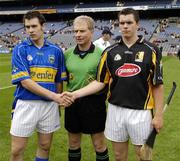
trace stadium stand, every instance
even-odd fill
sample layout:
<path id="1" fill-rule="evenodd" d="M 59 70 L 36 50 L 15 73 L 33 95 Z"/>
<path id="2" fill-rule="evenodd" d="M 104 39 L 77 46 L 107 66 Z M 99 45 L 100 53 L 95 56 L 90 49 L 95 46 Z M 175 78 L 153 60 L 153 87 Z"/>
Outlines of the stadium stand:
<path id="1" fill-rule="evenodd" d="M 96 7 L 94 8 L 107 7 L 116 7 L 116 2 L 113 3 L 111 2 L 112 3 L 108 2 L 110 3 L 106 2 L 104 3 L 80 3 L 77 8 L 92 8 Z"/>
<path id="2" fill-rule="evenodd" d="M 0 54 L 6 50 L 6 52 L 11 51 L 15 44 L 21 41 L 26 37 L 23 26 L 20 22 L 23 13 L 29 10 L 38 10 L 44 13 L 48 19 L 48 23 L 46 25 L 46 29 L 45 36 L 51 40 L 65 49 L 70 46 L 74 45 L 72 25 L 72 21 L 74 17 L 80 14 L 88 14 L 96 20 L 94 36 L 94 40 L 98 39 L 101 35 L 103 27 L 105 26 L 109 27 L 114 34 L 112 38 L 112 44 L 114 38 L 118 35 L 122 35 L 119 31 L 117 16 L 117 12 L 123 7 L 134 7 L 140 11 L 140 15 L 143 17 L 140 23 L 140 27 L 138 31 L 138 34 L 143 36 L 147 39 L 151 41 L 156 44 L 163 49 L 163 53 L 166 55 L 176 54 L 179 48 L 180 38 L 180 23 L 178 20 L 178 15 L 174 14 L 172 16 L 176 15 L 173 22 L 169 22 L 169 18 L 175 12 L 170 12 L 166 15 L 163 15 L 164 11 L 176 10 L 179 11 L 180 7 L 180 0 L 163 0 L 159 1 L 153 0 L 126 0 L 122 1 L 121 0 L 117 1 L 95 2 L 75 2 L 71 4 L 54 4 L 48 5 L 47 3 L 41 4 L 33 4 L 31 5 L 27 3 L 23 6 L 23 4 L 13 7 L 9 4 L 5 6 L 1 5 L 0 10 Z M 12 22 L 11 19 L 8 21 L 4 18 L 4 14 L 9 20 L 9 17 L 13 17 L 14 14 L 18 22 Z M 145 5 L 148 8 L 144 8 Z M 7 14 L 10 10 L 11 12 Z M 158 12 L 158 16 L 156 15 Z"/>

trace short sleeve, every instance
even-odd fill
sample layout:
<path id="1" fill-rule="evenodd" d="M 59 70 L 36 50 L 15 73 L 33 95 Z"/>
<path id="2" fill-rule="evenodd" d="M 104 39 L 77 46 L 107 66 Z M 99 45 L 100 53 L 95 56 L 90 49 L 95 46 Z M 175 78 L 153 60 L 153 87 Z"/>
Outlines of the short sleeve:
<path id="1" fill-rule="evenodd" d="M 30 78 L 29 71 L 28 63 L 27 60 L 26 55 L 23 48 L 24 47 L 18 46 L 14 48 L 12 55 L 12 84 L 16 84 L 23 80 Z"/>
<path id="2" fill-rule="evenodd" d="M 163 71 L 162 58 L 162 54 L 160 50 L 156 47 L 155 46 L 153 53 L 152 59 L 154 67 L 153 70 L 153 85 L 162 84 L 163 84 Z"/>
<path id="3" fill-rule="evenodd" d="M 59 49 L 58 52 L 58 61 L 59 59 L 58 64 L 58 71 L 56 77 L 55 82 L 59 82 L 67 80 L 67 74 L 65 64 L 65 60 L 64 55 L 61 49 Z"/>
<path id="4" fill-rule="evenodd" d="M 96 78 L 97 81 L 107 84 L 109 83 L 110 75 L 107 65 L 107 52 L 105 49 L 105 51 L 102 55 L 99 63 L 98 66 Z"/>

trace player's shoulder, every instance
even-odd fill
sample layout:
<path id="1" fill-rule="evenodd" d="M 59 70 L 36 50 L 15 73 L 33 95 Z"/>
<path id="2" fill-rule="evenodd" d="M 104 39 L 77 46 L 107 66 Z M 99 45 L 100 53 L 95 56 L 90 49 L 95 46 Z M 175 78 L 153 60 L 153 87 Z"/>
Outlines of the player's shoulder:
<path id="1" fill-rule="evenodd" d="M 59 46 L 59 45 L 55 43 L 48 39 L 45 40 L 45 45 L 49 46 L 51 50 L 52 49 L 59 51 L 57 52 L 63 53 L 63 51 Z"/>
<path id="2" fill-rule="evenodd" d="M 115 43 L 111 45 L 105 49 L 102 53 L 102 57 L 110 57 L 108 56 L 112 57 L 110 56 L 114 54 L 112 53 L 115 53 L 115 51 L 119 50 L 117 49 L 118 45 L 118 43 Z"/>
<path id="3" fill-rule="evenodd" d="M 45 45 L 50 46 L 50 47 L 59 49 L 60 47 L 59 48 L 58 44 L 56 44 L 50 40 L 49 39 L 45 39 Z"/>
<path id="4" fill-rule="evenodd" d="M 16 45 L 13 50 L 21 50 L 30 45 L 28 44 L 27 40 L 24 40 L 20 42 L 16 44 Z"/>
<path id="5" fill-rule="evenodd" d="M 143 44 L 149 48 L 151 50 L 155 52 L 159 52 L 159 47 L 158 49 L 157 45 L 154 44 L 149 41 L 148 41 L 144 39 L 143 42 Z"/>
<path id="6" fill-rule="evenodd" d="M 119 42 L 117 42 L 113 44 L 106 48 L 103 52 L 104 53 L 105 52 L 110 53 L 114 50 L 119 46 Z"/>

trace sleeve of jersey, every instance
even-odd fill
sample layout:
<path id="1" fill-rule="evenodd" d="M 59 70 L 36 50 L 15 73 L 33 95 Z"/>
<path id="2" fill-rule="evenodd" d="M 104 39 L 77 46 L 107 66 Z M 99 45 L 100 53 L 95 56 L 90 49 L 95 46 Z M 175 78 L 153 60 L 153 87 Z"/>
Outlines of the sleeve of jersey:
<path id="1" fill-rule="evenodd" d="M 59 60 L 58 71 L 56 77 L 55 82 L 59 83 L 60 82 L 67 80 L 67 74 L 65 65 L 65 61 L 63 52 L 60 50 L 59 57 L 60 62 Z"/>
<path id="2" fill-rule="evenodd" d="M 163 84 L 163 73 L 162 58 L 162 54 L 158 48 L 155 48 L 154 52 L 153 50 L 152 60 L 154 67 L 154 69 L 153 74 L 154 72 L 153 79 L 153 85 L 162 84 Z"/>
<path id="3" fill-rule="evenodd" d="M 96 80 L 103 83 L 108 84 L 110 77 L 109 71 L 107 67 L 107 51 L 105 51 L 102 56 L 98 65 L 97 73 L 96 76 Z"/>
<path id="4" fill-rule="evenodd" d="M 29 69 L 27 59 L 24 52 L 19 48 L 21 47 L 15 47 L 12 54 L 12 84 L 18 84 L 20 81 L 30 78 L 30 76 L 28 70 Z"/>

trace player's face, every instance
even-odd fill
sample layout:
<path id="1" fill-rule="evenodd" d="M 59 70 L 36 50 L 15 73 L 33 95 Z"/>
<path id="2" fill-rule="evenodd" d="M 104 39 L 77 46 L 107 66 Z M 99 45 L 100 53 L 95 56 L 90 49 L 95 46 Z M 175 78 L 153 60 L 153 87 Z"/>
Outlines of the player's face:
<path id="1" fill-rule="evenodd" d="M 139 25 L 136 21 L 135 22 L 134 16 L 133 14 L 130 14 L 126 15 L 120 15 L 119 18 L 119 25 L 122 35 L 122 37 L 127 38 L 131 38 L 135 36 L 137 36 L 137 32 Z"/>
<path id="2" fill-rule="evenodd" d="M 25 25 L 24 23 L 25 27 L 25 30 L 30 37 L 31 39 L 32 40 L 36 42 L 39 41 L 43 39 L 44 30 L 44 26 L 41 25 L 38 18 L 33 18 L 29 20 L 27 19 L 25 19 Z"/>
<path id="3" fill-rule="evenodd" d="M 73 28 L 74 26 L 74 33 L 75 39 L 77 44 L 80 45 L 85 46 L 90 44 L 92 40 L 92 34 L 93 34 L 91 30 L 88 29 L 88 25 L 85 21 L 81 20 L 75 22 Z"/>

